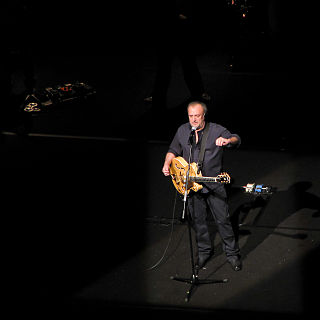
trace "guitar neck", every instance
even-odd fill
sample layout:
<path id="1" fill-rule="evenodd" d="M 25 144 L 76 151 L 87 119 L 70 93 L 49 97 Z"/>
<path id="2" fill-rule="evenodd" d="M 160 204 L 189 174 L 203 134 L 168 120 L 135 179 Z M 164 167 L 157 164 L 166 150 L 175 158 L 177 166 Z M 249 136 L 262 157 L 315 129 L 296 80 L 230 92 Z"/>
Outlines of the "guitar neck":
<path id="1" fill-rule="evenodd" d="M 190 176 L 189 179 L 194 182 L 218 182 L 219 180 L 219 178 L 215 177 L 200 177 Z"/>

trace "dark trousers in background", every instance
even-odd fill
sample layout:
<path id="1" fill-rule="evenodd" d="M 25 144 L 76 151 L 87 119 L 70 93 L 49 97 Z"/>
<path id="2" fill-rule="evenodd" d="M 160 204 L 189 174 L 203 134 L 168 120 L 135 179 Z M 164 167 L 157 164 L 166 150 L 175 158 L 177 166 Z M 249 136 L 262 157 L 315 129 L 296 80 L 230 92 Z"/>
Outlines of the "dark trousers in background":
<path id="1" fill-rule="evenodd" d="M 166 52 L 161 54 L 158 58 L 158 66 L 153 93 L 153 103 L 155 107 L 160 108 L 165 108 L 167 101 L 167 94 L 171 79 L 172 74 L 172 66 L 174 58 L 178 58 L 181 64 L 183 72 L 184 80 L 189 90 L 190 94 L 193 99 L 200 99 L 202 94 L 204 93 L 204 87 L 201 75 L 198 68 L 195 55 L 192 53 L 185 52 L 181 52 L 175 55 L 171 52 Z"/>

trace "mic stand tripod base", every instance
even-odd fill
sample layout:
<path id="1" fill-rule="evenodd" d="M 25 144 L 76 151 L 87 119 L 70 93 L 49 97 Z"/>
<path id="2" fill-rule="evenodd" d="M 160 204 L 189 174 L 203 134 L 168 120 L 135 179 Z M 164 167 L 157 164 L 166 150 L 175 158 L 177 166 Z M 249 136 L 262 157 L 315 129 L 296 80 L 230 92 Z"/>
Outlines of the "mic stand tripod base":
<path id="1" fill-rule="evenodd" d="M 226 283 L 230 280 L 228 279 L 217 280 L 211 279 L 202 279 L 204 280 L 199 279 L 198 274 L 198 268 L 194 268 L 197 270 L 192 275 L 190 278 L 184 278 L 171 276 L 170 278 L 171 280 L 175 280 L 181 282 L 183 282 L 191 284 L 191 285 L 189 289 L 185 298 L 185 302 L 189 302 L 191 295 L 193 291 L 196 286 L 204 284 L 222 283 Z"/>

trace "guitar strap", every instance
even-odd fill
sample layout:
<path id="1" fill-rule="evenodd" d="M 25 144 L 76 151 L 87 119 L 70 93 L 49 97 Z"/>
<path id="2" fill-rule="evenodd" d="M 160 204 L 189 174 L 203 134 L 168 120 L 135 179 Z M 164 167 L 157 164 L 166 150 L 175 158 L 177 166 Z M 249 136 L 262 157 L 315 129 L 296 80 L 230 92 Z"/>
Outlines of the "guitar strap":
<path id="1" fill-rule="evenodd" d="M 199 155 L 198 164 L 198 173 L 197 171 L 198 175 L 202 169 L 204 157 L 206 143 L 209 131 L 209 124 L 206 122 L 205 126 L 201 143 L 200 151 Z"/>

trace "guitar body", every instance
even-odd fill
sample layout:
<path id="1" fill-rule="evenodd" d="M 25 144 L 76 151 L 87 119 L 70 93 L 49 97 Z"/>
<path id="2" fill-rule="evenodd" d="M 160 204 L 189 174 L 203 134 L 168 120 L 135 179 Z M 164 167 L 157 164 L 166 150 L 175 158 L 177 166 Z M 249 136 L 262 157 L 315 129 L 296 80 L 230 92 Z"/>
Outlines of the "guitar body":
<path id="1" fill-rule="evenodd" d="M 230 177 L 227 173 L 223 173 L 215 177 L 203 177 L 201 173 L 197 174 L 198 170 L 197 164 L 193 162 L 190 165 L 188 186 L 187 187 L 187 194 L 191 190 L 195 192 L 202 190 L 203 186 L 196 182 L 207 182 L 226 183 L 230 183 Z M 181 194 L 185 194 L 185 181 L 188 169 L 188 164 L 183 157 L 177 157 L 172 160 L 170 167 L 170 174 L 174 185 L 177 191 Z"/>
<path id="2" fill-rule="evenodd" d="M 185 159 L 181 157 L 177 157 L 172 160 L 170 168 L 170 173 L 172 180 L 173 183 L 175 187 L 179 193 L 184 194 L 185 192 L 185 179 L 187 174 L 188 168 L 188 164 L 186 160 L 185 162 Z M 195 182 L 189 180 L 188 187 L 187 185 L 188 192 L 187 190 L 188 194 L 192 189 L 195 193 L 196 192 L 203 188 L 203 186 Z M 196 163 L 191 163 L 190 167 L 189 176 L 198 176 L 197 173 L 198 168 L 197 167 Z"/>

